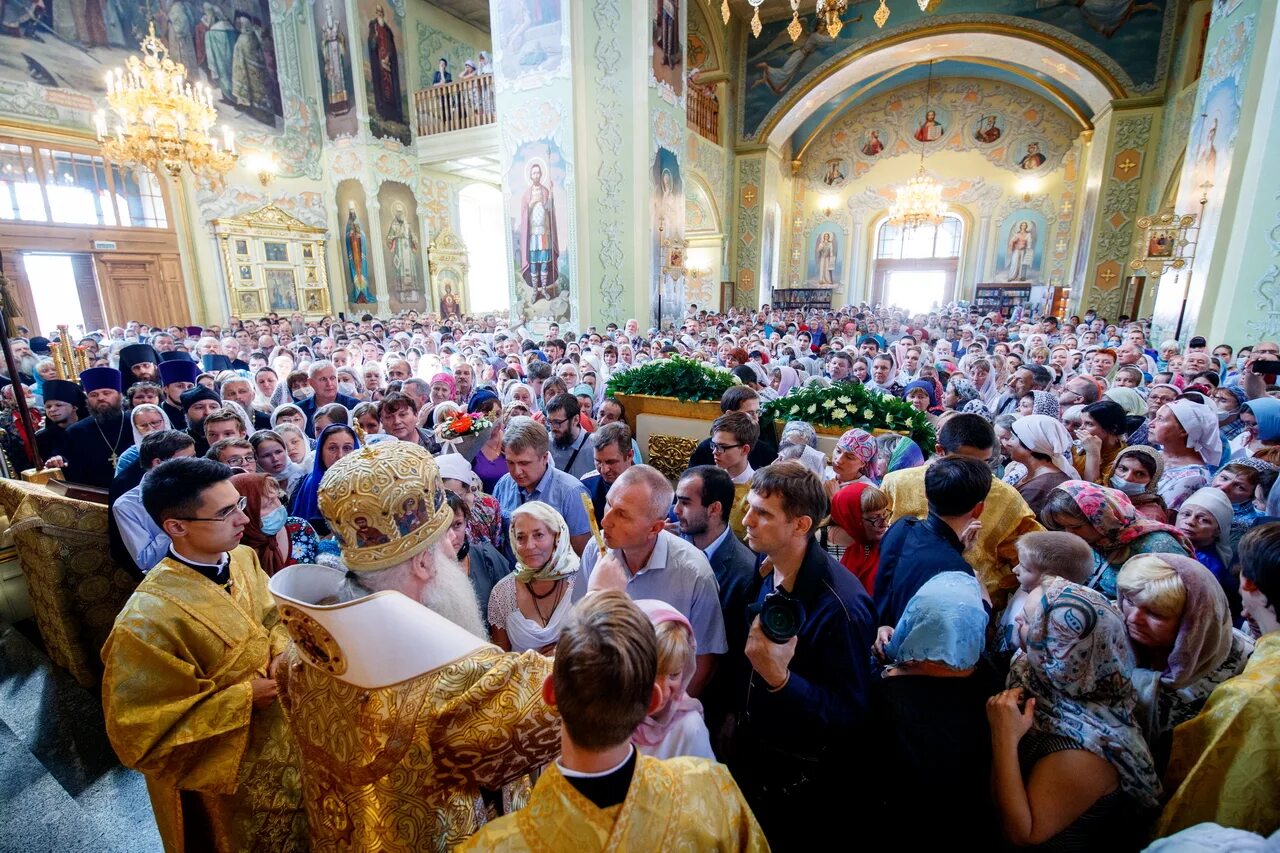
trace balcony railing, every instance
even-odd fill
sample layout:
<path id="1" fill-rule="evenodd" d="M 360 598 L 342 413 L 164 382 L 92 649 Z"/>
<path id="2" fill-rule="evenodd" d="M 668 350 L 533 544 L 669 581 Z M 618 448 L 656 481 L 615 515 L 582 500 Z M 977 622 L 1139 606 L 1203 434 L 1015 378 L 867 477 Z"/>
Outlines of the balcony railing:
<path id="1" fill-rule="evenodd" d="M 460 79 L 415 92 L 414 101 L 418 135 L 430 135 L 484 126 L 495 123 L 493 80 L 492 73 Z"/>
<path id="2" fill-rule="evenodd" d="M 715 144 L 719 144 L 719 104 L 716 95 L 691 83 L 688 88 L 687 109 L 687 126 Z"/>

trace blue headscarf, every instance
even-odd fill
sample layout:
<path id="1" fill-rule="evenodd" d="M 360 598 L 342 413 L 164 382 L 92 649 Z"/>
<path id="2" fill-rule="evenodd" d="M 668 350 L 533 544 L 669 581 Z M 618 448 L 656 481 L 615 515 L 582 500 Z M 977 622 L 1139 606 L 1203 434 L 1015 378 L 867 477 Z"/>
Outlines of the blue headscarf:
<path id="1" fill-rule="evenodd" d="M 886 649 L 887 656 L 896 664 L 925 661 L 942 664 L 957 671 L 975 667 L 983 648 L 988 619 L 979 584 L 975 577 L 961 572 L 943 572 L 928 580 L 909 601 Z"/>
<path id="2" fill-rule="evenodd" d="M 1261 441 L 1273 441 L 1280 438 L 1280 400 L 1270 397 L 1262 397 L 1245 402 L 1242 407 L 1250 410 L 1258 423 L 1257 439 Z"/>
<path id="3" fill-rule="evenodd" d="M 925 391 L 928 396 L 930 409 L 936 408 L 938 404 L 936 397 L 936 389 L 932 380 L 915 380 L 908 383 L 905 387 L 902 394 L 904 400 L 911 391 L 917 389 Z"/>
<path id="4" fill-rule="evenodd" d="M 321 433 L 317 440 L 312 470 L 303 481 L 294 497 L 290 515 L 309 521 L 321 515 L 318 506 L 318 490 L 328 467 L 323 462 L 323 446 L 328 437 L 336 431 L 344 431 L 352 436 L 355 449 L 360 449 L 360 441 L 352 428 L 342 424 L 330 424 Z"/>

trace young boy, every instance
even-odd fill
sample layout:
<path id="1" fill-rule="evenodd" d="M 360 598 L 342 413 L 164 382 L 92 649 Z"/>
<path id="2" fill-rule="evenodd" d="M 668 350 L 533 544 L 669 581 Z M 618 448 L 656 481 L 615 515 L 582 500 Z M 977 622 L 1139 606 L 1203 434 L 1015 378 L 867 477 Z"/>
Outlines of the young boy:
<path id="1" fill-rule="evenodd" d="M 999 624 L 997 639 L 999 652 L 1008 656 L 1019 647 L 1019 621 L 1026 600 L 1046 577 L 1056 576 L 1080 584 L 1086 584 L 1094 571 L 1094 552 L 1084 540 L 1072 533 L 1046 531 L 1024 534 L 1016 544 L 1019 562 L 1013 569 L 1020 587 L 1011 598 Z"/>
<path id="2" fill-rule="evenodd" d="M 1241 537 L 1267 514 L 1257 509 L 1257 501 L 1265 506 L 1269 492 L 1275 482 L 1277 472 L 1275 467 L 1259 459 L 1249 458 L 1244 460 L 1234 461 L 1222 467 L 1214 476 L 1211 485 L 1224 492 L 1232 505 L 1233 515 L 1230 532 L 1230 539 L 1233 549 L 1239 542 Z"/>
<path id="3" fill-rule="evenodd" d="M 632 733 L 661 700 L 657 683 L 657 642 L 650 619 L 622 592 L 592 592 L 576 605 L 557 642 L 553 672 L 542 688 L 545 702 L 558 708 L 562 718 L 562 756 L 540 776 L 526 808 L 488 824 L 458 849 L 465 850 L 572 850 L 576 853 L 609 849 L 644 851 L 666 849 L 763 851 L 769 849 L 761 829 L 725 766 L 701 759 L 679 758 L 663 761 L 639 754 L 631 742 Z"/>

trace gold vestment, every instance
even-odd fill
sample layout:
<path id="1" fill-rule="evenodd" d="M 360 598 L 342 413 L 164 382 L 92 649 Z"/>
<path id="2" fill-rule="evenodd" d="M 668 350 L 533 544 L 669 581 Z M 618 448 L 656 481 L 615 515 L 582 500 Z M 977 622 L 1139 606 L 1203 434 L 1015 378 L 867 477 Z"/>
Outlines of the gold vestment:
<path id="1" fill-rule="evenodd" d="M 267 677 L 269 662 L 290 642 L 254 551 L 241 545 L 230 554 L 231 593 L 170 556 L 155 566 L 140 584 L 119 615 L 101 653 L 105 667 L 102 694 L 108 737 L 123 764 L 144 773 L 165 851 L 192 849 L 289 851 L 307 849 L 307 827 L 301 801 L 298 753 L 277 701 L 262 709 L 253 708 L 251 679 Z"/>

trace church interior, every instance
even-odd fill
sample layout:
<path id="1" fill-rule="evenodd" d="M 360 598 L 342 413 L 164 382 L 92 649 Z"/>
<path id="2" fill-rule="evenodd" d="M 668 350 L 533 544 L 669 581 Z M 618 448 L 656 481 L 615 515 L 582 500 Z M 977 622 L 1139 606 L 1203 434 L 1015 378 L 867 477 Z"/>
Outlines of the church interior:
<path id="1" fill-rule="evenodd" d="M 1280 333 L 1280 205 L 1271 156 L 1280 150 L 1280 4 L 1269 0 L 244 0 L 4 0 L 0 5 L 0 252 L 7 310 L 38 335 L 65 326 L 74 335 L 139 322 L 158 327 L 227 325 L 232 318 L 401 316 L 438 320 L 495 314 L 539 341 L 552 327 L 579 330 L 638 319 L 641 329 L 678 327 L 692 307 L 716 311 L 888 304 L 916 314 L 962 299 L 985 311 L 1029 305 L 1046 314 L 1152 318 L 1153 340 L 1253 341 Z M 0 594 L 0 794 L 9 849 L 160 850 L 154 825 L 129 817 L 149 809 L 142 777 L 120 766 L 106 741 L 92 679 L 50 668 L 33 632 L 7 626 L 14 602 Z M 8 549 L 0 593 L 19 570 Z"/>

